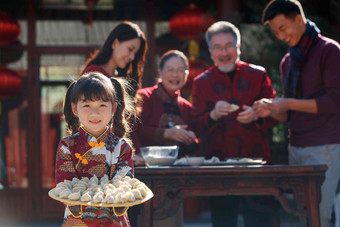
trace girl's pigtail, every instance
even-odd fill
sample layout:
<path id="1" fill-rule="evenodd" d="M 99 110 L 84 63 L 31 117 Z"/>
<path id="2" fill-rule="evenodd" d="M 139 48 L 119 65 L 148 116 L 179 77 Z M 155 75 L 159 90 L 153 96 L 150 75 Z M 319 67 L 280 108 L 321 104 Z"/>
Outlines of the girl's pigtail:
<path id="1" fill-rule="evenodd" d="M 72 135 L 78 132 L 79 126 L 80 126 L 79 121 L 79 120 L 73 113 L 71 105 L 71 96 L 72 90 L 74 87 L 76 83 L 77 82 L 73 82 L 69 85 L 64 101 L 64 112 L 65 120 L 67 124 L 68 133 Z"/>
<path id="2" fill-rule="evenodd" d="M 121 78 L 111 78 L 111 81 L 115 89 L 116 93 L 116 98 L 117 108 L 113 118 L 113 123 L 112 130 L 113 128 L 113 133 L 119 137 L 129 139 L 130 137 L 131 129 L 130 124 L 130 120 L 132 116 L 135 116 L 135 111 L 131 97 L 127 94 L 126 87 L 130 85 L 129 84 L 125 79 Z"/>

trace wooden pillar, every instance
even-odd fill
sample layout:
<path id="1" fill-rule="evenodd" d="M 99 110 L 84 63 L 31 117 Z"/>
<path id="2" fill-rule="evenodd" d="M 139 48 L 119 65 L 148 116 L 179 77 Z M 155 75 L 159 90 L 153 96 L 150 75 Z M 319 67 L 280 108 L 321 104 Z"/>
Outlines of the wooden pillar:
<path id="1" fill-rule="evenodd" d="M 156 53 L 155 48 L 155 24 L 156 20 L 155 13 L 155 4 L 154 0 L 148 0 L 147 3 L 147 11 L 148 13 L 146 18 L 147 28 L 147 34 L 148 50 L 146 58 L 146 63 L 144 69 L 143 83 L 143 87 L 145 87 L 154 85 L 155 78 L 156 74 L 156 66 L 155 57 Z"/>
<path id="2" fill-rule="evenodd" d="M 41 210 L 40 196 L 41 186 L 41 180 L 40 173 L 41 175 L 40 162 L 41 164 L 40 135 L 40 125 L 40 86 L 38 62 L 39 59 L 36 55 L 36 10 L 38 7 L 38 0 L 28 0 L 27 3 L 28 11 L 27 16 L 28 32 L 27 55 L 28 66 L 27 73 L 28 82 L 27 80 L 28 98 L 28 105 L 27 128 L 28 132 L 27 145 L 28 147 L 27 154 L 29 188 L 29 194 L 32 195 L 31 200 L 33 208 L 32 212 L 33 218 L 39 215 Z"/>

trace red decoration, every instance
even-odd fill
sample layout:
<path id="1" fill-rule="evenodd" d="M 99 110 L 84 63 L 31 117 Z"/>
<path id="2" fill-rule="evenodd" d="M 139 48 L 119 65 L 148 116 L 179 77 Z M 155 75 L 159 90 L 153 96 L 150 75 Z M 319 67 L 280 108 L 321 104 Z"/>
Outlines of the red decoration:
<path id="1" fill-rule="evenodd" d="M 11 96 L 16 95 L 20 93 L 22 89 L 22 81 L 20 76 L 14 71 L 4 67 L 0 66 L 0 98 L 6 98 Z"/>
<path id="2" fill-rule="evenodd" d="M 20 27 L 16 19 L 3 12 L 0 12 L 0 46 L 4 46 L 16 41 L 20 33 Z"/>
<path id="3" fill-rule="evenodd" d="M 90 26 L 92 26 L 93 18 L 93 10 L 98 2 L 100 0 L 85 0 L 85 3 L 88 9 L 88 17 L 90 18 L 88 18 Z"/>
<path id="4" fill-rule="evenodd" d="M 207 11 L 203 9 L 196 7 L 193 3 L 187 8 L 185 8 L 176 13 L 170 20 L 169 24 L 171 32 L 177 39 L 184 40 L 195 40 L 197 41 L 204 40 L 204 35 L 208 27 L 215 22 L 214 17 L 207 13 Z"/>
<path id="5" fill-rule="evenodd" d="M 190 60 L 189 63 L 189 73 L 186 84 L 185 83 L 184 89 L 189 89 L 191 90 L 193 82 L 193 79 L 201 73 L 210 67 L 209 63 L 206 62 L 201 60 Z"/>

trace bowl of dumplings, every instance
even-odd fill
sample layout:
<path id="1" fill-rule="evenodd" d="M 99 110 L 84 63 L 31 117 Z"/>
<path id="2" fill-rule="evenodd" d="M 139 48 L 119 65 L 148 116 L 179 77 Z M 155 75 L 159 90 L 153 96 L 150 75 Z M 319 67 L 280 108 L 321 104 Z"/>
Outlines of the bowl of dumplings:
<path id="1" fill-rule="evenodd" d="M 178 157 L 178 153 L 179 147 L 175 145 L 173 146 L 152 146 L 142 147 L 140 148 L 142 156 L 147 166 L 168 166 L 173 164 L 177 158 Z"/>
<path id="2" fill-rule="evenodd" d="M 49 196 L 54 199 L 65 203 L 81 205 L 102 206 L 115 206 L 117 207 L 137 205 L 146 201 L 153 197 L 152 191 L 142 182 L 136 178 L 132 178 L 128 176 L 123 176 L 117 175 L 109 181 L 107 174 L 99 179 L 94 175 L 90 179 L 86 177 L 82 177 L 81 179 L 75 178 L 58 183 L 55 188 L 51 189 L 49 192 Z"/>

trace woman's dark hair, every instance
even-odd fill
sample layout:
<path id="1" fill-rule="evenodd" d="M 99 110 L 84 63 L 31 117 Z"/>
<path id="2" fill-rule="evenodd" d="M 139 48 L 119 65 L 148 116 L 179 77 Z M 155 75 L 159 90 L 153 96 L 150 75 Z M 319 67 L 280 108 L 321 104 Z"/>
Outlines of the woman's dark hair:
<path id="1" fill-rule="evenodd" d="M 135 56 L 134 60 L 130 63 L 123 69 L 117 68 L 119 78 L 120 77 L 127 77 L 132 86 L 134 90 L 137 90 L 141 85 L 145 60 L 146 53 L 148 48 L 147 43 L 145 36 L 143 32 L 138 25 L 128 21 L 123 21 L 114 28 L 108 36 L 103 44 L 100 49 L 95 51 L 87 61 L 85 68 L 93 64 L 100 65 L 106 64 L 112 56 L 113 49 L 112 48 L 112 43 L 117 39 L 121 42 L 127 41 L 136 38 L 140 38 L 141 44 L 139 49 Z"/>
<path id="2" fill-rule="evenodd" d="M 300 2 L 296 0 L 273 0 L 268 3 L 263 11 L 262 18 L 262 24 L 266 24 L 272 19 L 278 15 L 281 14 L 288 18 L 293 19 L 297 16 L 295 15 L 301 15 L 304 21 L 305 21 L 305 16 Z"/>
<path id="3" fill-rule="evenodd" d="M 128 86 L 128 82 L 122 78 L 108 78 L 102 74 L 97 72 L 90 72 L 92 73 L 85 74 L 76 81 L 72 82 L 68 88 L 64 102 L 64 114 L 68 129 L 70 134 L 74 134 L 78 132 L 80 125 L 79 118 L 73 114 L 71 103 L 76 104 L 83 97 L 85 101 L 88 100 L 93 101 L 98 100 L 109 101 L 113 104 L 117 103 L 116 111 L 110 124 L 112 132 L 117 136 L 123 138 L 129 138 L 130 128 L 128 121 L 135 113 L 131 98 L 126 91 L 126 86 Z"/>

